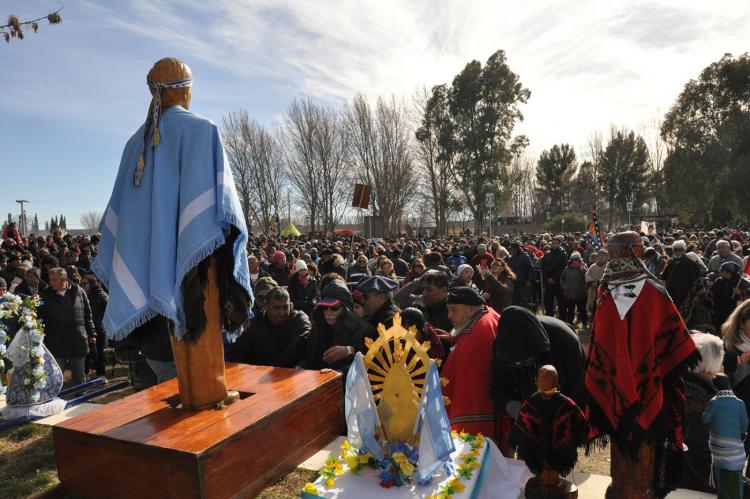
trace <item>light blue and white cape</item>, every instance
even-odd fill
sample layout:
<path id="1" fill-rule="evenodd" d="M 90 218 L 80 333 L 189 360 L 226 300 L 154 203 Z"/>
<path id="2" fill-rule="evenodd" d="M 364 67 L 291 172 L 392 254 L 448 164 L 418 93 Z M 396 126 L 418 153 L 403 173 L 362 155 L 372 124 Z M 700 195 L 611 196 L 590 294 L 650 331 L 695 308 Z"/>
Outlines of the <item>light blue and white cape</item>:
<path id="1" fill-rule="evenodd" d="M 159 122 L 160 140 L 158 147 L 147 147 L 145 153 L 145 170 L 139 187 L 134 185 L 134 172 L 141 153 L 144 131 L 142 126 L 126 144 L 112 195 L 100 226 L 102 238 L 92 269 L 109 290 L 109 301 L 104 317 L 103 324 L 108 336 L 116 340 L 124 338 L 134 329 L 159 314 L 173 321 L 175 335 L 179 340 L 186 331 L 181 284 L 185 274 L 223 245 L 232 225 L 241 232 L 233 247 L 234 262 L 233 277 L 252 297 L 246 253 L 248 234 L 231 171 L 226 161 L 219 132 L 214 123 L 175 105 L 164 112 Z"/>

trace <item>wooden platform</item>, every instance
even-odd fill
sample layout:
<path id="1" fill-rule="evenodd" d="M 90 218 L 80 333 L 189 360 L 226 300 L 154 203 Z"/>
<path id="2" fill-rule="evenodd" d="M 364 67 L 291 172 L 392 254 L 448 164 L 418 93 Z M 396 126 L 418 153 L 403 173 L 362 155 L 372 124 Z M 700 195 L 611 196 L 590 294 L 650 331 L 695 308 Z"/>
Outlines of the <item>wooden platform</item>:
<path id="1" fill-rule="evenodd" d="M 335 438 L 343 428 L 343 382 L 339 374 L 228 363 L 226 371 L 228 389 L 240 391 L 241 399 L 225 409 L 189 411 L 171 407 L 178 401 L 177 381 L 172 380 L 71 419 L 54 427 L 54 439 L 59 477 L 66 492 L 78 497 L 151 497 L 200 498 L 253 497 L 265 487 L 284 476 Z"/>

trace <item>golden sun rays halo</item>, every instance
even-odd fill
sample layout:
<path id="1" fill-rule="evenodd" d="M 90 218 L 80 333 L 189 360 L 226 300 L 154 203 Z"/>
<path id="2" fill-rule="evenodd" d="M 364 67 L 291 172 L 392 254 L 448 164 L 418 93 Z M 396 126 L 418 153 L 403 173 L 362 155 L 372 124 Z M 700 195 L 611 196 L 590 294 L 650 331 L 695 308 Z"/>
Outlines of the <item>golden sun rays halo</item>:
<path id="1" fill-rule="evenodd" d="M 368 337 L 365 341 L 367 352 L 364 358 L 372 391 L 378 410 L 386 437 L 391 441 L 410 441 L 414 440 L 413 427 L 419 411 L 419 403 L 424 387 L 424 382 L 430 359 L 428 353 L 430 342 L 420 343 L 416 337 L 417 331 L 414 325 L 408 330 L 402 326 L 400 314 L 393 316 L 393 326 L 387 329 L 382 324 L 378 324 L 378 336 L 374 341 Z"/>

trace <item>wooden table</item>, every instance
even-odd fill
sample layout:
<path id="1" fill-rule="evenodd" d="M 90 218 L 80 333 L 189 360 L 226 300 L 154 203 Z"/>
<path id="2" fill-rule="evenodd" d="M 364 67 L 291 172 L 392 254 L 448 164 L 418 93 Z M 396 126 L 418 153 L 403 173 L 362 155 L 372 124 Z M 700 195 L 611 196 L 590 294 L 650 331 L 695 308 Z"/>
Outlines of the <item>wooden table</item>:
<path id="1" fill-rule="evenodd" d="M 66 421 L 53 428 L 59 477 L 66 492 L 81 497 L 211 497 L 252 497 L 291 471 L 301 462 L 313 455 L 339 434 L 343 428 L 343 382 L 339 374 L 228 363 L 226 370 L 227 388 L 239 391 L 241 399 L 225 408 L 196 411 L 173 407 L 179 400 L 177 381 L 171 380 Z"/>

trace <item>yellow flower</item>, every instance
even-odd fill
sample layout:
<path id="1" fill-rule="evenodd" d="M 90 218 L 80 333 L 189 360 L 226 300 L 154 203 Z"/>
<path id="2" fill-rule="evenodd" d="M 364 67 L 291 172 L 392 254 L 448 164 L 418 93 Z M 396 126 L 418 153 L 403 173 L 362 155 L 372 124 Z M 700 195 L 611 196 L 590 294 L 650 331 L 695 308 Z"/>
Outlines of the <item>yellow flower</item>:
<path id="1" fill-rule="evenodd" d="M 469 455 L 472 457 L 478 457 L 479 453 L 479 448 L 477 448 L 469 452 Z"/>
<path id="2" fill-rule="evenodd" d="M 359 466 L 360 462 L 360 457 L 362 456 L 358 456 L 355 454 L 349 454 L 349 455 L 345 457 L 345 461 L 349 469 L 349 470 L 353 470 Z"/>
<path id="3" fill-rule="evenodd" d="M 454 430 L 452 430 L 451 433 L 451 435 L 453 439 L 457 439 L 459 436 L 458 432 Z"/>
<path id="4" fill-rule="evenodd" d="M 361 464 L 368 464 L 372 456 L 370 453 L 368 453 L 358 456 L 360 465 Z"/>
<path id="5" fill-rule="evenodd" d="M 462 440 L 466 440 L 469 436 L 469 434 L 463 431 L 462 430 L 459 434 L 459 436 Z"/>
<path id="6" fill-rule="evenodd" d="M 352 448 L 348 440 L 345 440 L 341 446 L 340 447 L 341 451 L 342 449 L 342 455 L 347 453 L 347 452 L 352 450 Z"/>
<path id="7" fill-rule="evenodd" d="M 453 478 L 450 483 L 451 487 L 455 490 L 456 493 L 460 493 L 465 489 L 465 485 L 457 478 Z"/>
<path id="8" fill-rule="evenodd" d="M 336 485 L 335 480 L 332 478 L 328 478 L 326 481 L 326 487 L 329 488 L 334 488 Z"/>
<path id="9" fill-rule="evenodd" d="M 312 483 L 307 482 L 309 483 L 306 483 L 303 489 L 303 492 L 310 494 L 318 495 L 318 490 L 316 486 Z"/>
<path id="10" fill-rule="evenodd" d="M 334 468 L 334 473 L 337 475 L 339 475 L 343 473 L 343 466 L 340 462 L 336 464 Z"/>

